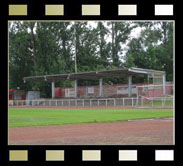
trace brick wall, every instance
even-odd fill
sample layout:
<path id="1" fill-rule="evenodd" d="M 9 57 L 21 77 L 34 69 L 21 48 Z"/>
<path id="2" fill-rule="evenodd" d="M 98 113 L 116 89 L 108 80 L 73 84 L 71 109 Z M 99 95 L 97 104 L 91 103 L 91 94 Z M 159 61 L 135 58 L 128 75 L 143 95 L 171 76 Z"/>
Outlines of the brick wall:
<path id="1" fill-rule="evenodd" d="M 78 86 L 78 97 L 82 98 L 86 98 L 99 97 L 99 87 L 98 85 L 96 86 Z M 117 88 L 120 87 L 128 87 L 128 84 L 118 84 L 116 85 L 103 85 L 103 97 L 128 97 L 128 93 L 124 94 L 117 94 Z M 58 98 L 65 98 L 65 89 L 68 89 L 73 90 L 73 87 L 63 87 L 65 88 L 60 87 L 56 87 L 55 90 L 55 97 Z M 92 88 L 94 89 L 93 93 L 89 93 L 87 92 L 87 88 Z M 133 86 L 140 86 L 145 84 L 133 84 Z M 136 93 L 132 93 L 132 97 L 136 97 Z"/>

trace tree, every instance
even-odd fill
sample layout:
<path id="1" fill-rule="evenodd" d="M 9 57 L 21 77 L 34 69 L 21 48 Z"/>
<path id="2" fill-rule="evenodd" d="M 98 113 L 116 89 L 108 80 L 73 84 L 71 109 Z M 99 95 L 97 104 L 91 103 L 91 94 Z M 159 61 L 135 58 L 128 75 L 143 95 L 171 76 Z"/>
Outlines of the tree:
<path id="1" fill-rule="evenodd" d="M 126 44 L 126 43 L 129 38 L 129 36 L 133 28 L 135 28 L 132 24 L 132 27 L 130 22 L 109 22 L 108 25 L 111 25 L 111 40 L 112 38 L 111 45 L 111 58 L 113 62 L 112 65 L 115 66 L 122 66 L 122 64 L 120 60 L 120 56 L 122 56 L 122 44 Z"/>
<path id="2" fill-rule="evenodd" d="M 18 86 L 20 89 L 24 89 L 26 90 L 30 88 L 32 86 L 29 84 L 24 84 L 22 79 L 26 74 L 31 75 L 33 70 L 34 70 L 34 64 L 32 52 L 32 43 L 30 39 L 31 39 L 31 34 L 29 33 L 27 28 L 28 24 L 23 24 L 20 22 L 16 22 L 10 26 L 9 33 L 9 79 L 9 88 L 17 89 Z"/>
<path id="3" fill-rule="evenodd" d="M 14 21 L 9 26 L 9 88 L 15 89 L 18 87 L 25 90 L 40 90 L 43 97 L 51 97 L 50 88 L 51 84 L 46 82 L 42 83 L 38 82 L 23 82 L 23 77 L 30 76 L 71 73 L 75 72 L 75 56 L 77 63 L 77 71 L 81 72 L 101 70 L 116 69 L 124 66 L 127 67 L 136 67 L 162 70 L 166 71 L 167 80 L 171 81 L 173 77 L 173 22 L 133 22 L 129 21 L 123 22 L 111 22 L 107 21 L 93 22 L 44 22 Z M 113 84 L 120 83 L 124 83 L 128 79 L 120 78 L 104 79 L 104 84 L 109 83 Z M 79 80 L 78 85 L 89 85 L 98 84 L 98 80 Z M 56 82 L 56 86 L 73 86 L 73 82 L 68 80 Z M 141 28 L 141 33 L 136 37 L 131 36 L 136 27 Z M 138 82 L 142 82 L 142 78 L 134 78 Z M 125 53 L 124 46 L 127 45 L 127 50 Z"/>
<path id="4" fill-rule="evenodd" d="M 129 42 L 128 46 L 129 48 L 126 54 L 125 61 L 125 66 L 128 67 L 135 67 L 151 69 L 166 71 L 166 77 L 168 81 L 172 81 L 173 79 L 173 23 L 171 22 L 159 22 L 151 23 L 153 22 L 148 23 L 146 22 L 145 24 L 141 23 L 140 22 L 140 26 L 144 28 L 141 32 L 140 36 L 138 38 L 134 38 Z"/>

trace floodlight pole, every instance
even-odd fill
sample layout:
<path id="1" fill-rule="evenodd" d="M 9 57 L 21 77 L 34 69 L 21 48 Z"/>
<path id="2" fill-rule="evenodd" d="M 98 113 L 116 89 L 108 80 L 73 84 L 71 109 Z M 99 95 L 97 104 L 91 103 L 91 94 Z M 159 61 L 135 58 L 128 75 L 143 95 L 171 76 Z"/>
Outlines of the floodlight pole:
<path id="1" fill-rule="evenodd" d="M 76 37 L 76 22 L 75 24 L 74 29 L 75 43 L 74 41 L 75 45 L 75 73 L 77 73 L 77 50 L 76 46 L 77 48 Z M 74 97 L 77 98 L 78 96 L 78 82 L 77 78 L 74 82 L 74 89 L 75 93 Z"/>
<path id="2" fill-rule="evenodd" d="M 77 47 L 77 43 L 76 43 L 76 25 L 74 26 L 74 35 L 75 35 L 75 73 L 77 73 L 77 48 L 76 48 Z M 76 24 L 76 23 L 75 23 Z"/>

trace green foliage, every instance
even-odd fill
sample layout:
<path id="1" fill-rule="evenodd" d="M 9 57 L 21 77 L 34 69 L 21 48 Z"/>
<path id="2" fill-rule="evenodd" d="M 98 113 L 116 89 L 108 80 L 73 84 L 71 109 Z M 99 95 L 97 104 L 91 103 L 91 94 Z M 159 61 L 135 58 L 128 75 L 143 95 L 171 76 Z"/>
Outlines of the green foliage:
<path id="1" fill-rule="evenodd" d="M 92 22 L 42 22 L 14 21 L 9 26 L 9 88 L 15 89 L 18 87 L 25 90 L 40 90 L 43 98 L 51 96 L 50 86 L 47 82 L 43 83 L 37 82 L 23 82 L 23 77 L 54 74 L 75 73 L 75 58 L 76 56 L 77 68 L 77 72 L 84 72 L 101 70 L 118 69 L 121 67 L 134 67 L 147 68 L 161 70 L 165 70 L 167 79 L 168 81 L 172 81 L 173 77 L 173 22 L 133 22 L 129 21 L 123 22 L 110 22 L 108 21 Z M 104 80 L 104 84 L 126 83 L 126 78 L 110 78 Z M 98 84 L 98 80 L 93 81 L 89 80 L 79 80 L 78 85 L 94 85 Z M 56 86 L 73 86 L 72 82 L 68 80 L 56 82 Z M 139 27 L 141 28 L 141 32 L 139 36 L 131 36 L 132 31 Z M 133 82 L 142 82 L 147 80 L 142 77 L 135 78 L 134 76 Z M 128 46 L 125 49 L 124 46 Z"/>
<path id="2" fill-rule="evenodd" d="M 166 77 L 167 81 L 172 81 L 173 79 L 173 23 L 171 22 L 155 22 L 157 23 L 152 23 L 140 24 L 140 27 L 144 25 L 145 29 L 141 32 L 140 36 L 131 40 L 128 45 L 129 49 L 128 50 L 125 59 L 125 66 L 128 67 L 135 67 L 151 69 L 161 70 L 166 72 Z"/>

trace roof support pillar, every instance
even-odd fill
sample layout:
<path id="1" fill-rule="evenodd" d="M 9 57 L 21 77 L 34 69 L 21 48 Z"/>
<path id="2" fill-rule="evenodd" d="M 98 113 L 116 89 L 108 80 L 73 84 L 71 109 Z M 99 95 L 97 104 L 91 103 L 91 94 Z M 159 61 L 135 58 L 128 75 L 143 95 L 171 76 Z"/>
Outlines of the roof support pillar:
<path id="1" fill-rule="evenodd" d="M 166 75 L 164 73 L 162 77 L 163 81 L 162 79 L 163 85 L 163 95 L 166 95 Z"/>
<path id="2" fill-rule="evenodd" d="M 132 78 L 131 74 L 128 78 L 128 97 L 131 97 L 132 95 Z"/>
<path id="3" fill-rule="evenodd" d="M 78 96 L 78 80 L 74 80 L 74 97 L 77 98 Z"/>
<path id="4" fill-rule="evenodd" d="M 52 94 L 52 98 L 55 98 L 55 82 L 52 82 L 51 84 Z"/>
<path id="5" fill-rule="evenodd" d="M 103 79 L 99 79 L 99 97 L 102 97 L 103 95 Z"/>

